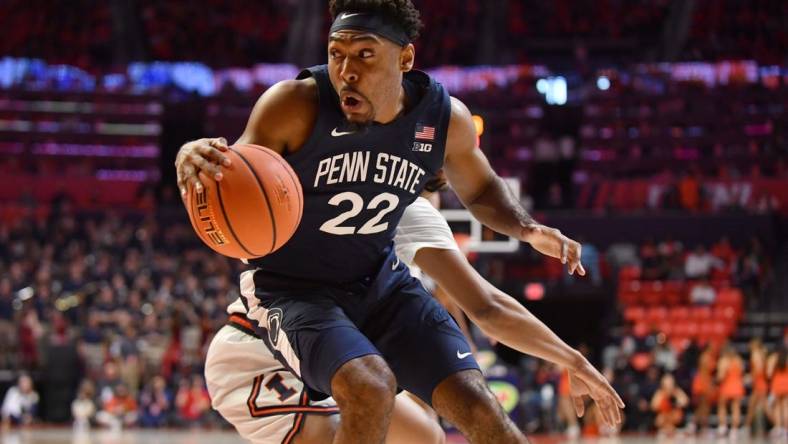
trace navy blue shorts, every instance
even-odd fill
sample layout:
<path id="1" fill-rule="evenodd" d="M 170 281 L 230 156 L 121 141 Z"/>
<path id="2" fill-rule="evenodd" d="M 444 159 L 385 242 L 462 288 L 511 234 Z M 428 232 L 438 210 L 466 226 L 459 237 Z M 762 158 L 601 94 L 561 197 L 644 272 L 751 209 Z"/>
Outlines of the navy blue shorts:
<path id="1" fill-rule="evenodd" d="M 392 252 L 383 263 L 377 276 L 353 284 L 337 286 L 320 286 L 269 275 L 261 271 L 244 273 L 241 286 L 250 319 L 257 323 L 258 332 L 279 361 L 302 379 L 315 398 L 331 394 L 331 380 L 337 369 L 350 360 L 367 355 L 381 355 L 394 373 L 399 387 L 412 393 L 431 405 L 433 391 L 440 382 L 458 371 L 479 368 L 461 331 L 451 316 L 424 288 L 418 280 L 410 276 L 408 268 L 398 260 Z"/>

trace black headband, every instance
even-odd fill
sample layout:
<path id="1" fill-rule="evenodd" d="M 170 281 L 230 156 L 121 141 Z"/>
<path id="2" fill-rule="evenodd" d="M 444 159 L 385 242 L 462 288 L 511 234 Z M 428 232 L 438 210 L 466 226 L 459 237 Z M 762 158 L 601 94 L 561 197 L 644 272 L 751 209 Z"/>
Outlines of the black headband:
<path id="1" fill-rule="evenodd" d="M 330 29 L 330 34 L 342 30 L 353 30 L 370 32 L 385 38 L 403 47 L 411 42 L 408 36 L 404 29 L 398 24 L 379 15 L 368 12 L 342 12 L 337 16 Z"/>

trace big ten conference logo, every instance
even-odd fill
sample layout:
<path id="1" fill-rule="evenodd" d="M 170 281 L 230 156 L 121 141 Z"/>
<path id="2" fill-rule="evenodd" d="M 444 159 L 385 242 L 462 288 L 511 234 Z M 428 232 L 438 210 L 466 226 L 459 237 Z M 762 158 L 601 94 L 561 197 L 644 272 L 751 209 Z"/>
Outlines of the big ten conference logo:
<path id="1" fill-rule="evenodd" d="M 415 141 L 413 146 L 412 151 L 419 152 L 431 152 L 433 146 L 431 143 L 427 143 Z"/>
<path id="2" fill-rule="evenodd" d="M 196 209 L 197 218 L 200 222 L 199 227 L 202 231 L 215 245 L 219 246 L 228 244 L 227 239 L 218 227 L 215 221 L 215 217 L 211 208 L 207 201 L 205 189 L 196 195 Z"/>

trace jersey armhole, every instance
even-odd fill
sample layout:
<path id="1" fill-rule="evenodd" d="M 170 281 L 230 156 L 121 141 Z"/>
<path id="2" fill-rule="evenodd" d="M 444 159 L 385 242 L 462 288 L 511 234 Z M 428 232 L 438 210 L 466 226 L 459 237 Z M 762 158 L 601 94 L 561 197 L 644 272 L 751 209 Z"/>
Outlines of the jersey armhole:
<path id="1" fill-rule="evenodd" d="M 311 132 L 298 151 L 290 152 L 282 157 L 286 159 L 296 159 L 305 155 L 303 147 L 317 142 L 327 130 L 324 121 L 324 113 L 320 112 L 326 98 L 326 82 L 320 80 L 327 80 L 327 74 L 324 66 L 318 66 L 309 68 L 303 70 L 296 76 L 296 80 L 304 80 L 310 77 L 314 79 L 318 89 L 317 111 L 315 121 Z M 328 82 L 328 87 L 330 90 L 330 82 Z"/>

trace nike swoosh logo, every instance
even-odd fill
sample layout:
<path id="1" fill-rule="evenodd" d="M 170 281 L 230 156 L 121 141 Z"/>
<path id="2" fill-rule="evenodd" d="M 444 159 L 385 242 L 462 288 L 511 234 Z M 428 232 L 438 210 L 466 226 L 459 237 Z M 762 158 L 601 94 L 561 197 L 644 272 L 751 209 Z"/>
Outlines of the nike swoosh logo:
<path id="1" fill-rule="evenodd" d="M 360 15 L 362 13 L 343 13 L 341 17 L 343 20 L 349 17 L 356 16 L 356 15 Z"/>
<path id="2" fill-rule="evenodd" d="M 396 270 L 400 263 L 400 259 L 397 257 L 395 262 L 392 265 L 392 270 Z"/>
<path id="3" fill-rule="evenodd" d="M 338 137 L 351 134 L 352 134 L 356 133 L 352 131 L 350 132 L 341 132 L 337 131 L 337 128 L 334 128 L 331 133 L 332 136 L 334 137 Z"/>
<path id="4" fill-rule="evenodd" d="M 473 352 L 460 353 L 459 349 L 458 351 L 457 349 L 457 358 L 459 359 L 463 359 L 471 355 L 472 353 Z"/>

